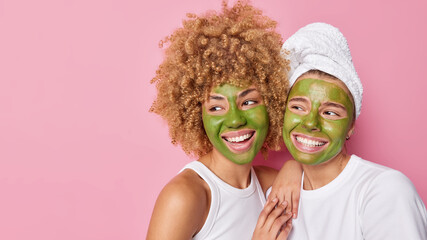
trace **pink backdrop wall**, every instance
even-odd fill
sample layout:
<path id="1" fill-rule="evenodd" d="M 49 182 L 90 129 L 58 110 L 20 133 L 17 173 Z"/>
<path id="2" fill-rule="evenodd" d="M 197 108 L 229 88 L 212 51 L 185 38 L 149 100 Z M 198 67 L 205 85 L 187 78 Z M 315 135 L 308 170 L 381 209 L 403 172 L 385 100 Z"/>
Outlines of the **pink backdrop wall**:
<path id="1" fill-rule="evenodd" d="M 133 1 L 129 0 L 61 0 L 4 0 L 0 2 L 0 239 L 10 240 L 37 239 L 51 240 L 92 239 L 144 239 L 156 197 L 161 189 L 190 159 L 177 147 L 171 146 L 166 124 L 158 116 L 147 112 L 155 95 L 155 89 L 149 82 L 162 58 L 162 51 L 158 47 L 158 42 L 178 27 L 187 12 L 201 13 L 209 9 L 220 9 L 220 1 L 180 0 Z M 427 90 L 426 72 L 427 46 L 425 1 L 375 1 L 371 0 L 353 1 L 331 0 L 320 1 L 254 0 L 254 4 L 279 23 L 278 30 L 285 38 L 307 23 L 322 21 L 338 26 L 347 38 L 355 64 L 365 88 L 362 113 L 357 123 L 356 133 L 350 141 L 350 151 L 372 161 L 400 170 L 412 180 L 423 200 L 427 201 L 426 171 L 427 167 L 426 146 Z M 289 155 L 284 151 L 272 154 L 268 162 L 257 157 L 256 164 L 265 164 L 278 168 Z"/>

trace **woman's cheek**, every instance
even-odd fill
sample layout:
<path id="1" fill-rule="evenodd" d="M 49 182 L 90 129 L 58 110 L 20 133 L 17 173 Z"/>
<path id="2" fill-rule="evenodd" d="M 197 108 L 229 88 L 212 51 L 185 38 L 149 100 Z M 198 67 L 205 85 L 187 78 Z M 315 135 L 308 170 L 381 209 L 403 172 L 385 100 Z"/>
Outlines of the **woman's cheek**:
<path id="1" fill-rule="evenodd" d="M 346 136 L 348 127 L 348 121 L 345 119 L 341 119 L 343 120 L 334 120 L 336 121 L 328 120 L 324 120 L 322 124 L 322 131 L 328 134 L 330 138 L 338 140 L 338 139 L 342 139 Z"/>
<path id="2" fill-rule="evenodd" d="M 202 117 L 203 123 L 205 130 L 206 133 L 211 140 L 212 142 L 212 139 L 211 138 L 216 136 L 220 131 L 221 126 L 224 118 L 223 116 L 214 116 L 204 113 Z"/>
<path id="3" fill-rule="evenodd" d="M 284 120 L 285 118 L 284 125 L 284 129 L 287 131 L 289 131 L 296 127 L 302 120 L 302 116 L 295 114 L 289 111 L 287 111 L 286 110 Z"/>
<path id="4" fill-rule="evenodd" d="M 244 112 L 246 120 L 249 125 L 253 125 L 253 127 L 262 128 L 268 128 L 269 124 L 269 119 L 267 111 L 265 106 L 263 105 L 259 106 L 258 106 L 252 109 L 246 110 Z"/>

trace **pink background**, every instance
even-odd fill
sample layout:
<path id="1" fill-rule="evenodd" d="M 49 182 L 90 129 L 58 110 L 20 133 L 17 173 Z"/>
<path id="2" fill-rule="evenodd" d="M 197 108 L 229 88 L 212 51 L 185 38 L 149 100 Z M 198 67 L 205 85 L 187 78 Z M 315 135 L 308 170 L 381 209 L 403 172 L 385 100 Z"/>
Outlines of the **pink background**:
<path id="1" fill-rule="evenodd" d="M 133 1 L 129 0 L 60 0 L 0 0 L 0 240 L 27 239 L 61 240 L 76 239 L 144 239 L 156 197 L 161 189 L 190 159 L 179 148 L 171 146 L 166 125 L 158 116 L 147 112 L 155 95 L 155 89 L 149 82 L 162 59 L 163 52 L 158 47 L 158 42 L 178 27 L 187 12 L 200 13 L 210 9 L 220 9 L 220 1 L 180 0 Z M 279 23 L 278 30 L 285 38 L 306 24 L 317 21 L 324 21 L 340 28 L 348 40 L 355 64 L 365 89 L 362 113 L 357 123 L 356 133 L 350 141 L 350 151 L 366 159 L 400 170 L 412 180 L 423 200 L 427 202 L 427 189 L 425 173 L 427 169 L 426 147 L 427 89 L 426 73 L 427 43 L 425 1 L 377 1 L 373 0 L 353 1 L 331 0 L 320 1 L 254 0 L 254 4 Z M 285 151 L 271 154 L 268 162 L 257 157 L 256 163 L 279 167 L 290 155 Z"/>

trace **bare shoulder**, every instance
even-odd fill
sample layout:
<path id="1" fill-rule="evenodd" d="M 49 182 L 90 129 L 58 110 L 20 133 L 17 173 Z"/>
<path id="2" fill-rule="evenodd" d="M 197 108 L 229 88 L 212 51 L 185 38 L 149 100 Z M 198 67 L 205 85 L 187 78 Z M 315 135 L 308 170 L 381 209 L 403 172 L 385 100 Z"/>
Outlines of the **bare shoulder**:
<path id="1" fill-rule="evenodd" d="M 187 169 L 182 172 L 173 178 L 164 188 L 161 192 L 159 196 L 158 200 L 165 200 L 168 205 L 171 205 L 175 208 L 180 205 L 183 208 L 190 207 L 193 211 L 195 208 L 204 207 L 207 202 L 207 192 L 209 189 L 206 184 L 204 180 L 199 177 L 198 174 L 191 170 Z"/>
<path id="2" fill-rule="evenodd" d="M 195 235 L 200 230 L 204 223 L 209 209 L 210 201 L 210 191 L 208 186 L 205 181 L 198 176 L 194 171 L 187 169 L 176 176 L 165 186 L 159 195 L 154 208 L 148 231 L 147 239 L 171 239 L 171 235 L 175 239 L 188 239 Z"/>
<path id="3" fill-rule="evenodd" d="M 278 173 L 278 170 L 275 169 L 270 167 L 264 166 L 254 166 L 254 169 L 262 188 L 264 193 L 268 190 L 267 189 L 271 187 Z"/>
<path id="4" fill-rule="evenodd" d="M 195 200 L 198 202 L 206 197 L 206 195 L 200 193 L 206 193 L 206 191 L 210 189 L 206 186 L 208 186 L 204 180 L 200 178 L 198 174 L 192 170 L 187 169 L 182 172 L 173 178 L 164 188 L 160 194 L 159 198 L 165 195 L 169 198 L 171 197 L 179 201 L 182 196 L 186 201 L 184 202 Z"/>

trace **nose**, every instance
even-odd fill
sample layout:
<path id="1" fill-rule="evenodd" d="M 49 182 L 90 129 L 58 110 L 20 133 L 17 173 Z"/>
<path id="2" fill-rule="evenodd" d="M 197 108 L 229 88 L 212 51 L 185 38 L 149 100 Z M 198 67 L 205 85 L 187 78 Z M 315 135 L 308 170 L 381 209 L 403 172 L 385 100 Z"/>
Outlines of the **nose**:
<path id="1" fill-rule="evenodd" d="M 314 131 L 320 131 L 319 122 L 317 111 L 311 111 L 305 118 L 303 122 L 303 128 L 304 128 L 311 132 Z"/>
<path id="2" fill-rule="evenodd" d="M 240 110 L 235 108 L 230 108 L 228 114 L 226 115 L 228 115 L 225 121 L 226 126 L 232 128 L 238 128 L 242 126 L 246 125 L 247 122 L 245 117 L 243 115 Z"/>

